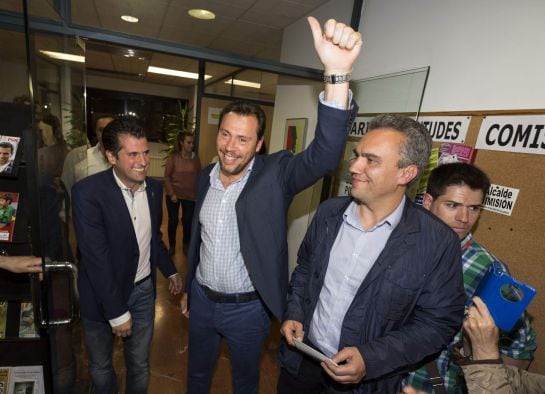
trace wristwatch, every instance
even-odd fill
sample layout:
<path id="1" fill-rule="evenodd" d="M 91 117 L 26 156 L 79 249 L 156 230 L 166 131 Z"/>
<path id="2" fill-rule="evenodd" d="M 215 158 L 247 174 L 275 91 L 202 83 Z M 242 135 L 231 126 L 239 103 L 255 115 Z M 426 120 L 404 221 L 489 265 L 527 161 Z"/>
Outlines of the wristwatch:
<path id="1" fill-rule="evenodd" d="M 325 84 L 338 84 L 342 83 L 349 82 L 351 78 L 351 73 L 344 73 L 342 74 L 331 74 L 327 75 L 325 73 L 323 79 Z"/>

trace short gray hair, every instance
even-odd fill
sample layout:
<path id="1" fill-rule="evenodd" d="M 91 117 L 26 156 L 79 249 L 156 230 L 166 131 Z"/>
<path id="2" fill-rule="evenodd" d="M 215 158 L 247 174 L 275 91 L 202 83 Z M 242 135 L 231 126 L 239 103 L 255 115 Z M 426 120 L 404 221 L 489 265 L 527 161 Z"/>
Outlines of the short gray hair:
<path id="1" fill-rule="evenodd" d="M 404 168 L 410 165 L 416 165 L 418 169 L 417 176 L 410 182 L 408 186 L 416 182 L 420 177 L 428 165 L 429 158 L 432 144 L 432 139 L 428 131 L 425 126 L 409 117 L 403 115 L 393 114 L 382 114 L 372 119 L 369 124 L 368 128 L 368 132 L 377 129 L 392 129 L 405 135 L 407 141 L 402 145 L 400 153 L 401 158 L 398 162 L 398 168 Z"/>

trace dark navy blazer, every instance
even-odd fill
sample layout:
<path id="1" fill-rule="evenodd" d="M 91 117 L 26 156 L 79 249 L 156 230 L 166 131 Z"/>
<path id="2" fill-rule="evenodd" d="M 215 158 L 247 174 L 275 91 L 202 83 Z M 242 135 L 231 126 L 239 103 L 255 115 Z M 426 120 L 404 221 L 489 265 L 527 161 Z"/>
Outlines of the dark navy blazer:
<path id="1" fill-rule="evenodd" d="M 127 302 L 133 289 L 139 256 L 139 249 L 132 221 L 121 190 L 115 180 L 112 168 L 81 180 L 72 188 L 73 210 L 73 219 L 80 252 L 78 287 L 80 295 L 80 308 L 82 317 L 96 321 L 109 320 L 120 316 L 129 310 Z M 166 278 L 176 273 L 176 269 L 162 241 L 160 229 L 162 218 L 162 185 L 154 179 L 146 178 L 146 191 L 150 210 L 152 234 L 151 241 L 151 269 L 154 285 L 157 266 Z"/>
<path id="2" fill-rule="evenodd" d="M 383 250 L 359 288 L 344 318 L 341 330 L 339 349 L 356 345 L 365 362 L 366 376 L 360 384 L 353 386 L 353 393 L 398 393 L 402 374 L 426 357 L 442 350 L 459 330 L 463 320 L 465 301 L 461 265 L 461 252 L 459 239 L 453 231 L 433 214 L 416 205 L 407 198 L 400 222 L 390 236 Z M 295 320 L 303 323 L 304 332 L 308 334 L 312 317 L 325 279 L 331 250 L 343 220 L 343 214 L 351 201 L 349 197 L 331 199 L 321 204 L 298 252 L 298 263 L 290 282 L 286 320 Z M 280 352 L 280 361 L 283 366 L 296 375 L 301 359 L 301 353 L 283 343 Z"/>
<path id="3" fill-rule="evenodd" d="M 288 279 L 287 212 L 294 195 L 310 186 L 324 174 L 335 169 L 343 152 L 348 133 L 358 109 L 354 102 L 350 110 L 338 110 L 319 103 L 315 138 L 306 150 L 296 155 L 284 150 L 270 155 L 257 155 L 249 178 L 236 203 L 236 207 L 241 253 L 253 284 L 266 306 L 277 319 L 281 320 L 284 310 Z M 199 178 L 197 200 L 188 255 L 188 269 L 186 279 L 186 292 L 190 295 L 191 283 L 200 260 L 201 230 L 199 216 L 201 208 L 210 184 L 209 174 L 213 167 L 213 164 L 204 169 Z"/>

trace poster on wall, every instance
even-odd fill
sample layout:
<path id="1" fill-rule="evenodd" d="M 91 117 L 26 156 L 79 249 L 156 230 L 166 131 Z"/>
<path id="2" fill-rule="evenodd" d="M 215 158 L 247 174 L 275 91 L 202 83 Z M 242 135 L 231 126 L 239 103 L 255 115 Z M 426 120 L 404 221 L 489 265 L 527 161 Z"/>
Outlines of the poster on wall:
<path id="1" fill-rule="evenodd" d="M 492 183 L 483 202 L 483 209 L 489 211 L 509 216 L 511 216 L 513 210 L 519 193 L 519 189 L 493 184 Z"/>
<path id="2" fill-rule="evenodd" d="M 16 215 L 18 205 L 19 201 L 19 193 L 13 192 L 6 192 L 0 191 L 0 242 L 11 242 L 13 239 L 13 234 L 15 225 Z"/>
<path id="3" fill-rule="evenodd" d="M 362 137 L 368 130 L 368 126 L 373 117 L 365 116 L 358 116 L 357 118 L 356 116 L 354 123 L 353 123 L 349 133 L 349 137 Z"/>
<path id="4" fill-rule="evenodd" d="M 308 119 L 306 118 L 294 118 L 292 119 L 286 119 L 286 125 L 284 143 L 284 148 L 290 151 L 295 154 L 301 152 L 304 148 L 305 141 L 307 129 Z"/>
<path id="5" fill-rule="evenodd" d="M 210 107 L 208 109 L 208 114 L 207 118 L 208 120 L 208 124 L 216 125 L 219 124 L 219 119 L 222 108 Z"/>
<path id="6" fill-rule="evenodd" d="M 539 116 L 488 116 L 484 118 L 480 128 L 475 147 L 478 149 L 513 152 L 545 155 L 545 115 Z"/>
<path id="7" fill-rule="evenodd" d="M 16 156 L 20 141 L 20 137 L 6 135 L 0 134 L 0 176 L 15 176 L 17 173 L 17 165 Z"/>
<path id="8" fill-rule="evenodd" d="M 465 141 L 471 118 L 470 116 L 423 116 L 418 118 L 418 122 L 424 125 L 430 134 L 433 141 L 456 143 L 464 143 Z"/>

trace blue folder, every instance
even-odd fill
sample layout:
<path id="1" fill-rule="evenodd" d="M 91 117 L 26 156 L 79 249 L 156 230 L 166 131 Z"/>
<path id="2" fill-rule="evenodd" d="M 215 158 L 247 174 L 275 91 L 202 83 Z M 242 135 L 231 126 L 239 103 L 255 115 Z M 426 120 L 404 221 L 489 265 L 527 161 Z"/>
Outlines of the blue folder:
<path id="1" fill-rule="evenodd" d="M 529 285 L 519 282 L 503 270 L 497 263 L 492 263 L 487 272 L 481 281 L 474 295 L 479 296 L 487 306 L 497 326 L 502 330 L 506 332 L 510 332 L 521 317 L 523 313 L 536 294 L 536 290 Z"/>

